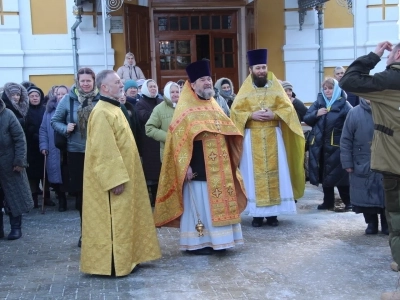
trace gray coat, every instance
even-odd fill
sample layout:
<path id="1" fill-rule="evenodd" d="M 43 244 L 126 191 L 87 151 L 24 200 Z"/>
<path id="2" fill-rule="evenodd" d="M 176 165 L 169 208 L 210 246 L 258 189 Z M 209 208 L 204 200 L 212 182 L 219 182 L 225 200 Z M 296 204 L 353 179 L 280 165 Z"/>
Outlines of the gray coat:
<path id="1" fill-rule="evenodd" d="M 11 110 L 7 109 L 4 102 L 0 98 L 0 180 L 0 184 L 4 192 L 4 199 L 7 207 L 13 216 L 19 216 L 33 208 L 33 201 L 25 168 L 27 166 L 27 152 L 25 135 L 21 126 L 17 118 Z M 14 166 L 19 166 L 24 168 L 21 172 L 13 171 Z"/>
<path id="2" fill-rule="evenodd" d="M 77 120 L 78 119 L 77 112 L 80 105 L 78 98 L 75 92 L 75 86 L 73 86 L 68 95 L 67 93 L 59 103 L 56 109 L 55 113 L 51 119 L 51 125 L 55 131 L 68 137 L 67 148 L 67 152 L 77 152 L 84 153 L 86 145 L 86 137 L 82 137 Z M 67 125 L 70 121 L 70 99 L 74 100 L 73 111 L 73 121 L 76 125 L 73 132 L 68 135 L 67 132 Z M 98 93 L 96 97 L 93 99 L 93 103 L 96 104 L 101 95 Z"/>
<path id="3" fill-rule="evenodd" d="M 350 175 L 350 198 L 353 205 L 364 207 L 384 207 L 384 191 L 382 185 L 382 175 L 370 170 L 371 152 L 371 145 L 374 132 L 374 125 L 370 107 L 364 99 L 360 99 L 360 104 L 349 111 L 343 129 L 340 143 L 341 155 L 341 161 L 343 169 L 352 168 L 353 172 Z"/>
<path id="4" fill-rule="evenodd" d="M 46 106 L 46 111 L 43 118 L 39 131 L 39 145 L 40 151 L 45 150 L 48 152 L 46 165 L 47 177 L 50 183 L 58 184 L 62 184 L 61 163 L 61 157 L 60 150 L 55 146 L 54 135 L 54 130 L 51 126 L 51 119 L 55 112 L 57 105 L 57 100 L 57 98 L 50 99 Z"/>

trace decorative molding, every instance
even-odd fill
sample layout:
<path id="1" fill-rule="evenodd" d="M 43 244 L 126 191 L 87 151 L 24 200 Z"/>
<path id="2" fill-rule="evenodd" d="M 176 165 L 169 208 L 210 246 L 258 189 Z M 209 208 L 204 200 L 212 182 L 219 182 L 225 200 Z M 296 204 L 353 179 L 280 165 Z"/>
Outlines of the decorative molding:
<path id="1" fill-rule="evenodd" d="M 298 0 L 299 14 L 299 18 L 300 32 L 302 29 L 302 27 L 304 23 L 305 16 L 307 12 L 307 10 L 309 10 L 318 6 L 323 6 L 323 4 L 330 0 Z"/>
<path id="2" fill-rule="evenodd" d="M 336 0 L 336 1 L 339 5 L 343 7 L 347 7 L 348 11 L 348 13 L 354 15 L 353 10 L 353 0 Z"/>

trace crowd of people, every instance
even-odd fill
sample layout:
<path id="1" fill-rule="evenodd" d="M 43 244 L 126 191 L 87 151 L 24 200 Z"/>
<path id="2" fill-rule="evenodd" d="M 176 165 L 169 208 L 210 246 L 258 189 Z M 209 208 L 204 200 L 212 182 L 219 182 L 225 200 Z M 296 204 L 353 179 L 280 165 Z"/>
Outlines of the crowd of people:
<path id="1" fill-rule="evenodd" d="M 317 210 L 335 210 L 335 186 L 344 205 L 344 210 L 363 214 L 367 225 L 365 234 L 378 234 L 380 215 L 381 233 L 389 234 L 394 261 L 400 263 L 399 223 L 399 162 L 395 157 L 398 144 L 398 89 L 396 82 L 400 61 L 400 47 L 383 41 L 371 54 L 359 58 L 346 70 L 342 67 L 335 68 L 333 76 L 325 79 L 314 103 L 308 108 L 298 99 L 290 82 L 278 80 L 267 67 L 268 53 L 266 48 L 248 51 L 249 75 L 236 94 L 230 78 L 220 78 L 213 86 L 209 61 L 205 59 L 190 64 L 186 69 L 188 79 L 167 83 L 161 92 L 155 80 L 145 78 L 132 53 L 127 53 L 125 63 L 118 71 L 104 70 L 96 75 L 91 68 L 81 68 L 72 87 L 63 85 L 53 86 L 46 95 L 32 82 L 4 84 L 0 102 L 0 124 L 3 129 L 0 135 L 0 204 L 9 217 L 11 229 L 8 240 L 21 238 L 22 215 L 39 205 L 54 206 L 50 191 L 54 190 L 58 200 L 58 211 L 67 211 L 67 193 L 75 198 L 75 209 L 79 211 L 82 233 L 77 246 L 82 247 L 81 268 L 84 273 L 121 276 L 129 274 L 141 261 L 157 259 L 161 256 L 155 227 L 170 226 L 180 228 L 180 249 L 194 254 L 209 255 L 243 243 L 240 219 L 242 213 L 253 217 L 252 227 L 268 226 L 279 226 L 278 215 L 296 213 L 296 201 L 304 195 L 306 177 L 304 160 L 307 156 L 307 179 L 314 185 L 322 185 L 324 198 Z M 386 50 L 390 51 L 387 71 L 367 76 Z M 312 127 L 305 139 L 302 124 Z M 1 212 L 0 237 L 4 237 L 3 216 Z"/>

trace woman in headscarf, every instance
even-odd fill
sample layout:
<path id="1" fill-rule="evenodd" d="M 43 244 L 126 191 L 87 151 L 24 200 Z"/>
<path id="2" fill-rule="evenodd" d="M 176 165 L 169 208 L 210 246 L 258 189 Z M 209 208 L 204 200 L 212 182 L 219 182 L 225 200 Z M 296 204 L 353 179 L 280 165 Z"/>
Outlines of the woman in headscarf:
<path id="1" fill-rule="evenodd" d="M 317 186 L 322 183 L 324 195 L 323 203 L 317 207 L 321 210 L 333 209 L 335 204 L 334 187 L 337 187 L 341 198 L 345 206 L 345 210 L 351 210 L 349 187 L 349 175 L 342 167 L 340 159 L 340 140 L 345 120 L 348 113 L 352 107 L 346 100 L 346 94 L 339 86 L 338 82 L 332 78 L 327 78 L 322 85 L 322 91 L 318 94 L 317 99 L 311 106 L 304 117 L 304 122 L 312 127 L 308 140 L 309 144 L 309 175 L 310 183 Z"/>
<path id="2" fill-rule="evenodd" d="M 137 66 L 136 67 L 136 62 L 134 54 L 130 52 L 128 52 L 125 57 L 125 61 L 123 66 L 120 67 L 117 71 L 117 73 L 121 79 L 121 80 L 124 84 L 126 80 L 130 80 L 145 79 L 145 77 L 141 69 Z"/>
<path id="3" fill-rule="evenodd" d="M 159 142 L 160 142 L 160 159 L 162 162 L 164 148 L 166 140 L 168 129 L 172 119 L 175 109 L 177 103 L 179 99 L 180 93 L 180 89 L 178 84 L 174 82 L 168 82 L 164 89 L 164 101 L 155 107 L 149 119 L 145 125 L 146 133 L 147 136 Z"/>
<path id="4" fill-rule="evenodd" d="M 29 105 L 28 94 L 26 88 L 21 85 L 17 83 L 9 82 L 4 85 L 4 90 L 2 94 L 2 100 L 4 101 L 5 107 L 11 110 L 17 118 L 23 129 L 25 126 L 25 119 L 28 112 Z"/>
<path id="5" fill-rule="evenodd" d="M 234 92 L 234 87 L 232 81 L 228 78 L 223 77 L 219 79 L 218 79 L 214 86 L 214 87 L 218 89 L 219 93 L 219 95 L 223 97 L 225 100 L 229 108 L 230 108 L 236 96 Z"/>
<path id="6" fill-rule="evenodd" d="M 51 126 L 51 119 L 55 113 L 57 106 L 64 95 L 68 93 L 68 88 L 61 84 L 55 91 L 56 96 L 51 97 L 47 103 L 45 112 L 39 130 L 39 144 L 40 152 L 47 157 L 46 169 L 48 182 L 50 182 L 58 196 L 59 204 L 59 211 L 62 212 L 67 209 L 67 202 L 65 192 L 63 188 L 63 182 L 67 179 L 62 177 L 62 166 L 66 161 L 64 161 L 63 153 L 55 146 L 54 135 L 54 130 Z"/>
<path id="7" fill-rule="evenodd" d="M 142 149 L 143 168 L 147 185 L 150 190 L 151 196 L 151 204 L 154 206 L 158 186 L 158 182 L 161 169 L 161 163 L 159 158 L 160 152 L 160 146 L 159 142 L 143 134 L 141 143 Z M 150 79 L 145 81 L 142 86 L 142 94 L 141 99 L 137 102 L 136 107 L 142 132 L 145 132 L 145 125 L 149 119 L 155 107 L 162 102 L 162 99 L 158 98 L 158 86 L 154 80 Z"/>
<path id="8" fill-rule="evenodd" d="M 25 127 L 27 146 L 27 153 L 28 165 L 27 172 L 35 208 L 38 208 L 38 197 L 42 192 L 39 186 L 41 180 L 45 187 L 44 205 L 53 206 L 56 205 L 50 199 L 50 194 L 48 186 L 44 181 L 44 158 L 39 149 L 39 129 L 45 112 L 44 99 L 44 94 L 42 90 L 36 86 L 31 86 L 27 89 L 29 100 L 29 108 L 26 120 L 26 129 Z"/>
<path id="9" fill-rule="evenodd" d="M 67 158 L 69 174 L 69 182 L 68 187 L 70 193 L 75 193 L 76 201 L 75 207 L 79 211 L 82 222 L 83 180 L 84 160 L 85 156 L 87 123 L 91 112 L 98 101 L 100 97 L 98 90 L 95 86 L 95 74 L 93 70 L 89 68 L 81 68 L 78 72 L 75 84 L 71 89 L 69 93 L 64 96 L 57 107 L 54 115 L 51 120 L 51 125 L 54 130 L 68 138 L 67 147 Z M 70 100 L 73 104 L 73 111 L 70 110 Z M 81 239 L 79 239 L 78 246 L 80 247 L 81 243 Z M 72 122 L 69 120 L 72 112 Z"/>

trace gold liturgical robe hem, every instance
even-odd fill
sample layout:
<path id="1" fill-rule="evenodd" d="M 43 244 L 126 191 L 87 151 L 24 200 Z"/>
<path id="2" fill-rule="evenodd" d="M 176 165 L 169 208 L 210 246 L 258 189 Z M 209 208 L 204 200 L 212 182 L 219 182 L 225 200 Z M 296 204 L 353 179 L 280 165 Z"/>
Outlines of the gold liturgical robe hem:
<path id="1" fill-rule="evenodd" d="M 88 124 L 88 131 L 85 156 L 83 204 L 83 216 L 81 262 L 81 271 L 85 273 L 103 275 L 111 275 L 112 265 L 112 258 L 114 262 L 116 276 L 122 276 L 130 274 L 134 267 L 139 263 L 160 258 L 161 254 L 154 224 L 146 185 L 139 155 L 132 133 L 124 115 L 119 107 L 104 101 L 100 101 L 91 113 Z M 124 183 L 124 192 L 120 195 L 115 195 L 108 190 Z"/>
<path id="2" fill-rule="evenodd" d="M 239 91 L 231 108 L 231 118 L 241 132 L 243 133 L 246 128 L 251 129 L 251 136 L 256 198 L 257 206 L 270 206 L 280 204 L 279 186 L 278 145 L 277 147 L 276 127 L 278 121 L 281 129 L 286 151 L 294 197 L 296 199 L 303 197 L 305 187 L 304 160 L 304 146 L 305 142 L 303 132 L 293 105 L 287 97 L 282 87 L 272 72 L 268 72 L 268 80 L 273 84 L 267 88 L 255 88 L 252 81 L 251 75 L 246 79 Z M 267 122 L 259 122 L 251 120 L 251 116 L 252 112 L 260 110 L 261 107 L 270 108 L 275 114 L 275 120 Z"/>
<path id="3" fill-rule="evenodd" d="M 179 221 L 183 211 L 183 185 L 193 152 L 193 141 L 202 140 L 211 213 L 213 226 L 223 226 L 240 223 L 240 213 L 246 208 L 247 200 L 244 190 L 244 185 L 238 167 L 242 149 L 243 137 L 231 120 L 226 116 L 214 99 L 208 100 L 200 100 L 191 88 L 190 84 L 186 81 L 170 125 L 165 146 L 163 161 L 154 214 L 156 226 L 166 226 L 179 227 Z"/>

